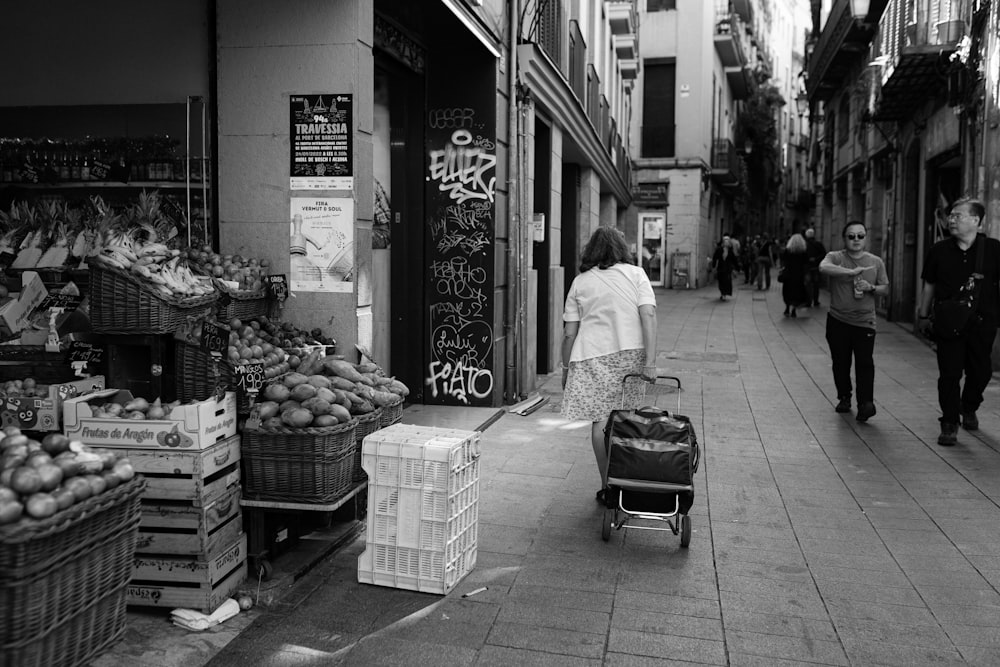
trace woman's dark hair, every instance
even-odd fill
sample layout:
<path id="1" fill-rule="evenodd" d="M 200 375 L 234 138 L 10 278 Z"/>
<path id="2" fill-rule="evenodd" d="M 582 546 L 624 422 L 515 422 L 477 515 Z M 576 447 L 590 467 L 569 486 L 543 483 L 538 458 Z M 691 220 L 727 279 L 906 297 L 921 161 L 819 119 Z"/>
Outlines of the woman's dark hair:
<path id="1" fill-rule="evenodd" d="M 848 221 L 845 225 L 842 232 L 842 237 L 846 238 L 847 231 L 851 226 L 860 225 L 864 230 L 867 235 L 867 228 L 864 222 L 857 220 L 852 221 Z"/>
<path id="2" fill-rule="evenodd" d="M 581 273 L 585 272 L 596 266 L 602 269 L 606 269 L 618 263 L 632 263 L 632 256 L 626 243 L 624 235 L 620 230 L 611 227 L 601 226 L 596 229 L 587 243 L 582 254 L 580 268 Z"/>

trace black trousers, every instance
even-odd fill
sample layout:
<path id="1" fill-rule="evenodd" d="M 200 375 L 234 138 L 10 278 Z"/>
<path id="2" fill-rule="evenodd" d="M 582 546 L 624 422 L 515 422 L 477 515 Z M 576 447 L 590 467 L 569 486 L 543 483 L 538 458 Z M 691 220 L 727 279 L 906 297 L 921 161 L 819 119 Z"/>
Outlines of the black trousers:
<path id="1" fill-rule="evenodd" d="M 806 284 L 808 297 L 810 298 L 810 305 L 819 305 L 820 277 L 820 273 L 818 268 L 813 267 L 806 270 Z"/>
<path id="2" fill-rule="evenodd" d="M 874 369 L 873 353 L 875 338 L 875 329 L 850 325 L 828 315 L 826 326 L 826 336 L 830 349 L 832 361 L 832 368 L 838 399 L 852 398 L 851 364 L 853 356 L 857 389 L 857 405 L 873 401 Z"/>
<path id="3" fill-rule="evenodd" d="M 939 404 L 942 412 L 941 423 L 958 424 L 961 412 L 975 412 L 983 401 L 983 393 L 992 376 L 991 353 L 997 327 L 978 324 L 970 327 L 967 332 L 958 338 L 950 340 L 940 340 L 936 342 L 939 374 L 938 383 L 938 392 Z M 964 373 L 964 387 L 960 385 Z"/>

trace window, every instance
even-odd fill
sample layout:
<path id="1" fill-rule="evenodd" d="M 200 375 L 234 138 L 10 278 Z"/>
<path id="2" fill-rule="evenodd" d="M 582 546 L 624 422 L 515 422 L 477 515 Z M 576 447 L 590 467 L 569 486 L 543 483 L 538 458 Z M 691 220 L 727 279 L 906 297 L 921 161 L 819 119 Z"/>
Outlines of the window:
<path id="1" fill-rule="evenodd" d="M 646 8 L 647 12 L 671 10 L 676 9 L 676 0 L 647 0 L 647 4 Z"/>
<path id="2" fill-rule="evenodd" d="M 675 153 L 675 102 L 676 64 L 673 58 L 667 59 L 648 59 L 643 62 L 643 118 L 641 156 L 646 157 L 673 157 Z"/>
<path id="3" fill-rule="evenodd" d="M 845 94 L 841 98 L 838 111 L 839 123 L 836 128 L 838 144 L 842 145 L 848 142 L 849 136 L 850 100 L 849 96 Z"/>

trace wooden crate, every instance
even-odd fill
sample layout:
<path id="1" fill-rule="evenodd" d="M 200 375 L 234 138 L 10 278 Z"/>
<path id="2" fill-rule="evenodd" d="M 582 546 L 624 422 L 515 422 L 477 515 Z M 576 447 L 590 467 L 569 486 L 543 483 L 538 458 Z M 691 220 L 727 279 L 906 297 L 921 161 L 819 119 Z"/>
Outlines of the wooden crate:
<path id="1" fill-rule="evenodd" d="M 219 550 L 231 544 L 233 540 L 243 529 L 239 502 L 241 490 L 239 484 L 228 487 L 225 493 L 205 506 L 197 506 L 184 501 L 143 500 L 136 552 L 146 554 L 183 554 L 198 555 L 210 558 Z"/>
<path id="2" fill-rule="evenodd" d="M 240 439 L 238 435 L 226 439 L 205 450 L 175 451 L 156 449 L 129 449 L 125 451 L 135 470 L 145 476 L 147 483 L 144 499 L 185 501 L 202 508 L 229 493 L 232 486 L 240 481 L 239 461 L 241 456 Z"/>
<path id="3" fill-rule="evenodd" d="M 246 536 L 241 534 L 230 546 L 211 559 L 172 557 L 149 558 L 141 556 L 136 557 L 132 580 L 127 587 L 126 600 L 127 605 L 175 608 L 180 607 L 194 609 L 209 614 L 219 607 L 226 599 L 232 597 L 240 586 L 245 582 L 247 574 L 246 549 Z"/>

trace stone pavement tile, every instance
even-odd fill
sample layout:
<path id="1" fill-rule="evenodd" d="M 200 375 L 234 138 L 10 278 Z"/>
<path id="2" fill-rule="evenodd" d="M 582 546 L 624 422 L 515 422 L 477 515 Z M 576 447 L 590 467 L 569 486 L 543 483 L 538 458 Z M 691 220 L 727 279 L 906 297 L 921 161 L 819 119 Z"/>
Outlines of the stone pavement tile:
<path id="1" fill-rule="evenodd" d="M 668 614 L 630 608 L 619 608 L 614 611 L 611 621 L 612 627 L 641 632 L 674 635 L 719 641 L 724 641 L 722 622 L 717 619 L 709 619 L 682 614 Z"/>
<path id="2" fill-rule="evenodd" d="M 916 553 L 901 553 L 892 555 L 906 573 L 913 571 L 963 572 L 976 572 L 974 568 L 966 557 L 956 552 L 945 556 L 935 555 L 927 555 Z"/>
<path id="3" fill-rule="evenodd" d="M 788 515 L 792 525 L 798 535 L 798 529 L 805 526 L 826 527 L 845 531 L 870 529 L 871 525 L 865 514 L 859 510 L 851 511 L 841 511 L 833 512 L 824 508 L 808 508 L 793 506 L 788 508 Z"/>
<path id="4" fill-rule="evenodd" d="M 944 630 L 955 645 L 972 647 L 991 648 L 1000 651 L 1000 628 L 986 628 L 948 623 L 943 625 Z"/>
<path id="5" fill-rule="evenodd" d="M 757 538 L 767 539 L 775 541 L 794 541 L 796 535 L 787 521 L 781 521 L 780 515 L 776 515 L 775 519 L 784 525 L 774 527 L 754 522 L 723 522 L 717 521 L 713 522 L 712 533 L 715 539 L 727 536 L 746 536 L 751 535 Z"/>
<path id="6" fill-rule="evenodd" d="M 773 580 L 806 583 L 812 583 L 813 578 L 808 568 L 804 565 L 787 565 L 778 563 L 766 562 L 759 563 L 726 559 L 717 561 L 717 571 L 720 579 L 724 576 L 737 576 L 750 577 L 763 580 Z"/>
<path id="7" fill-rule="evenodd" d="M 610 612 L 594 611 L 564 607 L 538 600 L 528 601 L 509 600 L 504 603 L 497 616 L 497 622 L 528 624 L 540 627 L 567 630 L 597 634 L 607 634 L 611 617 Z"/>
<path id="8" fill-rule="evenodd" d="M 937 648 L 949 645 L 953 642 L 941 627 L 928 625 L 911 625 L 878 621 L 845 618 L 836 620 L 837 632 L 842 640 L 851 640 L 877 642 L 884 642 L 892 644 Z"/>
<path id="9" fill-rule="evenodd" d="M 579 610 L 610 613 L 614 605 L 614 595 L 609 593 L 599 593 L 542 585 L 536 585 L 519 582 L 510 589 L 507 602 L 539 606 L 547 605 L 574 610 Z"/>
<path id="10" fill-rule="evenodd" d="M 723 534 L 716 534 L 713 530 L 713 543 L 717 549 L 732 548 L 755 549 L 763 549 L 771 551 L 787 551 L 800 552 L 799 544 L 790 530 L 788 536 L 780 539 L 748 529 L 737 533 Z"/>
<path id="11" fill-rule="evenodd" d="M 775 579 L 767 579 L 751 576 L 745 576 L 723 572 L 718 574 L 719 590 L 750 594 L 759 593 L 774 596 L 787 596 L 791 597 L 810 596 L 816 596 L 816 585 L 811 581 L 795 581 Z"/>
<path id="12" fill-rule="evenodd" d="M 513 664 L 519 667 L 601 667 L 602 662 L 599 658 L 589 659 L 573 656 L 560 655 L 552 652 L 535 651 L 488 645 L 482 648 L 475 663 L 476 667 L 508 667 Z"/>
<path id="13" fill-rule="evenodd" d="M 796 616 L 813 619 L 822 620 L 829 618 L 825 606 L 817 593 L 806 596 L 790 596 L 777 594 L 773 595 L 756 593 L 752 594 L 730 591 L 720 591 L 720 599 L 724 615 L 734 612 L 750 612 L 766 614 Z"/>
<path id="14" fill-rule="evenodd" d="M 898 520 L 916 520 L 925 522 L 925 528 L 934 525 L 924 508 L 912 501 L 906 502 L 882 502 L 872 499 L 858 499 L 864 513 L 874 524 L 879 524 L 891 527 L 892 522 Z"/>
<path id="15" fill-rule="evenodd" d="M 839 512 L 852 512 L 858 510 L 858 502 L 848 491 L 834 492 L 817 492 L 813 493 L 806 490 L 795 490 L 790 492 L 782 487 L 782 497 L 787 505 L 795 505 L 803 507 L 810 507 L 824 509 L 834 513 Z"/>
<path id="16" fill-rule="evenodd" d="M 377 636 L 373 636 L 353 646 L 350 651 L 343 654 L 339 662 L 328 661 L 314 656 L 310 662 L 298 663 L 305 665 L 330 664 L 355 665 L 408 665 L 417 666 L 421 665 L 462 666 L 475 664 L 479 652 L 473 649 L 454 646 L 449 646 L 412 640 L 406 640 Z M 274 667 L 279 667 L 289 663 L 277 662 Z"/>
<path id="17" fill-rule="evenodd" d="M 716 559 L 720 565 L 727 562 L 761 563 L 792 567 L 806 567 L 806 561 L 800 549 L 796 548 L 790 548 L 781 551 L 770 549 L 763 549 L 740 547 L 729 545 L 716 545 Z"/>
<path id="18" fill-rule="evenodd" d="M 704 665 L 704 662 L 693 662 L 668 658 L 656 658 L 648 656 L 642 656 L 610 652 L 605 655 L 604 667 L 678 667 Z"/>
<path id="19" fill-rule="evenodd" d="M 911 587 L 901 587 L 877 585 L 872 583 L 858 583 L 843 581 L 817 579 L 817 585 L 824 599 L 842 599 L 871 602 L 881 604 L 904 605 L 924 608 L 925 604 L 919 594 Z"/>
<path id="20" fill-rule="evenodd" d="M 776 658 L 772 656 L 747 655 L 742 653 L 729 652 L 729 667 L 802 667 L 803 664 L 814 665 L 823 663 L 804 663 L 799 660 L 787 660 Z"/>
<path id="21" fill-rule="evenodd" d="M 875 535 L 852 540 L 836 539 L 827 539 L 805 538 L 800 539 L 801 547 L 807 558 L 814 554 L 834 554 L 872 556 L 882 556 L 888 554 L 885 546 Z"/>
<path id="22" fill-rule="evenodd" d="M 718 600 L 718 588 L 713 570 L 702 568 L 682 572 L 670 571 L 664 572 L 663 567 L 658 568 L 654 566 L 638 568 L 625 564 L 618 585 L 618 591 L 628 590 L 641 591 L 655 591 L 660 594 L 700 598 L 714 601 Z"/>
<path id="23" fill-rule="evenodd" d="M 726 630 L 727 647 L 730 651 L 743 654 L 771 657 L 782 659 L 836 665 L 848 665 L 847 657 L 838 641 L 828 641 L 805 637 L 796 637 L 731 630 Z"/>
<path id="24" fill-rule="evenodd" d="M 837 641 L 837 635 L 832 622 L 828 619 L 823 620 L 780 614 L 768 614 L 755 611 L 736 611 L 727 609 L 724 619 L 725 632 L 738 631 L 829 641 Z"/>
<path id="25" fill-rule="evenodd" d="M 533 540 L 540 530 L 534 526 L 529 528 L 497 524 L 485 521 L 480 517 L 478 524 L 478 530 L 477 549 L 481 551 L 517 555 L 526 555 L 531 547 Z"/>
<path id="26" fill-rule="evenodd" d="M 814 526 L 804 525 L 795 527 L 795 535 L 801 539 L 842 540 L 849 535 L 851 539 L 856 535 L 869 539 L 876 538 L 876 533 L 870 524 L 857 521 L 848 527 L 840 526 L 830 526 L 826 525 Z"/>
<path id="27" fill-rule="evenodd" d="M 865 621 L 873 621 L 893 624 L 938 627 L 938 621 L 928 608 L 922 607 L 878 603 L 840 598 L 834 598 L 825 601 L 830 616 L 835 624 L 845 620 L 855 619 Z"/>
<path id="28" fill-rule="evenodd" d="M 532 506 L 523 499 L 501 499 L 481 493 L 479 504 L 479 522 L 515 527 L 533 529 L 540 526 L 545 511 L 536 505 Z"/>
<path id="29" fill-rule="evenodd" d="M 503 473 L 512 473 L 520 475 L 547 478 L 566 478 L 573 464 L 564 462 L 540 460 L 539 455 L 535 454 L 529 457 L 516 457 L 508 459 L 501 469 Z"/>
<path id="30" fill-rule="evenodd" d="M 608 652 L 628 654 L 661 658 L 668 657 L 673 660 L 677 660 L 719 665 L 727 665 L 725 646 L 723 642 L 673 635 L 668 635 L 616 628 L 612 628 L 608 638 Z"/>
<path id="31" fill-rule="evenodd" d="M 550 554 L 538 554 L 532 553 L 525 559 L 517 579 L 517 584 L 529 584 L 546 585 L 558 588 L 566 588 L 613 594 L 618 576 L 617 564 L 612 561 L 593 561 L 581 558 L 554 557 Z"/>
<path id="32" fill-rule="evenodd" d="M 532 554 L 559 557 L 583 558 L 606 562 L 617 562 L 623 555 L 619 544 L 610 542 L 604 542 L 601 538 L 601 527 L 596 516 L 586 526 L 572 531 L 560 530 L 547 531 L 543 529 L 529 542 L 528 549 Z"/>
<path id="33" fill-rule="evenodd" d="M 958 649 L 969 665 L 976 667 L 994 667 L 1000 663 L 1000 649 L 985 647 L 958 645 Z"/>
<path id="34" fill-rule="evenodd" d="M 826 565 L 813 565 L 809 569 L 817 581 L 838 582 L 843 582 L 866 585 L 876 585 L 898 587 L 909 589 L 913 587 L 910 581 L 901 571 L 869 570 L 847 567 L 841 567 Z"/>
<path id="35" fill-rule="evenodd" d="M 888 543 L 887 541 L 886 546 L 890 551 L 894 557 L 898 559 L 903 556 L 912 555 L 923 557 L 941 557 L 946 558 L 954 556 L 959 556 L 962 554 L 951 542 L 922 544 L 918 542 L 898 542 Z"/>
<path id="36" fill-rule="evenodd" d="M 919 591 L 922 586 L 948 586 L 962 588 L 988 588 L 991 584 L 986 571 L 982 572 L 976 571 L 970 567 L 957 571 L 909 570 L 906 576 Z"/>
<path id="37" fill-rule="evenodd" d="M 949 624 L 964 625 L 982 628 L 1000 628 L 1000 607 L 991 606 L 963 605 L 933 603 L 928 604 L 935 617 L 943 624 Z"/>
<path id="38" fill-rule="evenodd" d="M 931 585 L 924 583 L 916 585 L 917 590 L 928 605 L 933 606 L 938 604 L 951 605 L 961 605 L 1000 608 L 1000 595 L 990 585 L 983 581 L 981 586 L 973 587 L 960 587 L 948 585 Z"/>
<path id="39" fill-rule="evenodd" d="M 583 658 L 600 659 L 604 652 L 606 634 L 594 634 L 560 629 L 536 627 L 532 625 L 517 623 L 497 622 L 493 627 L 486 641 L 488 645 L 550 652 Z"/>
<path id="40" fill-rule="evenodd" d="M 720 619 L 720 610 L 718 600 L 714 600 L 676 595 L 671 595 L 642 591 L 620 590 L 615 597 L 615 610 L 624 609 L 633 609 L 659 613 L 685 615 L 698 618 L 715 619 Z"/>
<path id="41" fill-rule="evenodd" d="M 883 517 L 872 517 L 871 523 L 877 531 L 888 529 L 917 532 L 926 532 L 933 527 L 931 519 L 926 516 L 911 519 L 903 518 L 890 518 L 882 516 Z"/>
<path id="42" fill-rule="evenodd" d="M 929 665 L 942 666 L 953 665 L 957 666 L 966 664 L 957 650 L 951 646 L 933 647 L 908 646 L 876 641 L 852 640 L 844 640 L 843 645 L 853 665 L 886 665 L 904 667 L 913 667 L 913 665 Z"/>

